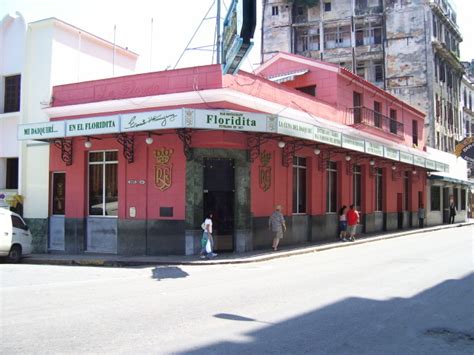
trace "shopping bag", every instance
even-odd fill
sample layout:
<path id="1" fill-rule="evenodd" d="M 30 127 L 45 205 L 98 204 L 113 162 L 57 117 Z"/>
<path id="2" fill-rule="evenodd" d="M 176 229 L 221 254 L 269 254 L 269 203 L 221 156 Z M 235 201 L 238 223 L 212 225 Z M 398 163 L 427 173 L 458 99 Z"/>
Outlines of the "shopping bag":
<path id="1" fill-rule="evenodd" d="M 206 229 L 205 224 L 205 223 L 204 221 L 201 225 L 201 227 L 204 231 Z"/>
<path id="2" fill-rule="evenodd" d="M 212 247 L 210 239 L 207 239 L 206 245 L 205 249 L 208 254 L 212 253 Z"/>

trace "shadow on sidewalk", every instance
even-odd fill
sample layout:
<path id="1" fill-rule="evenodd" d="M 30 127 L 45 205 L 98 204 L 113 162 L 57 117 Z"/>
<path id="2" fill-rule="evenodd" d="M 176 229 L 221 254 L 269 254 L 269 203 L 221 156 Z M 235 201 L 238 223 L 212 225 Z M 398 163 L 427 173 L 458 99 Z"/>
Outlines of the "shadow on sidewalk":
<path id="1" fill-rule="evenodd" d="M 395 298 L 381 301 L 363 298 L 349 298 L 291 319 L 274 324 L 241 315 L 218 314 L 213 316 L 220 319 L 223 327 L 229 326 L 231 322 L 246 322 L 267 323 L 257 330 L 242 334 L 249 341 L 224 341 L 211 343 L 204 347 L 185 350 L 180 354 L 299 354 L 303 353 L 320 354 L 474 354 L 474 317 L 472 311 L 474 307 L 474 273 L 458 280 L 448 280 L 409 298 Z"/>
<path id="2" fill-rule="evenodd" d="M 152 278 L 157 280 L 158 281 L 165 279 L 171 279 L 184 278 L 188 276 L 189 276 L 189 274 L 181 269 L 181 268 L 173 266 L 161 266 L 159 267 L 155 267 L 152 271 Z"/>

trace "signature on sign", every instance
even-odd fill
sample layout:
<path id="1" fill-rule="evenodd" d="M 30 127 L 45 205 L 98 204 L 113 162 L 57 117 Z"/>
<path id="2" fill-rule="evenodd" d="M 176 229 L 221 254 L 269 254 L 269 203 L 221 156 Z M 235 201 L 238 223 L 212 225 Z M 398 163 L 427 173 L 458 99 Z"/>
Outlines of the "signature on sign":
<path id="1" fill-rule="evenodd" d="M 140 119 L 135 116 L 134 116 L 129 120 L 128 124 L 129 128 L 135 128 L 146 125 L 153 122 L 158 122 L 160 123 L 162 127 L 166 127 L 168 122 L 172 122 L 177 118 L 177 114 L 168 114 L 164 115 L 158 114 L 159 115 L 154 115 L 149 117 Z"/>

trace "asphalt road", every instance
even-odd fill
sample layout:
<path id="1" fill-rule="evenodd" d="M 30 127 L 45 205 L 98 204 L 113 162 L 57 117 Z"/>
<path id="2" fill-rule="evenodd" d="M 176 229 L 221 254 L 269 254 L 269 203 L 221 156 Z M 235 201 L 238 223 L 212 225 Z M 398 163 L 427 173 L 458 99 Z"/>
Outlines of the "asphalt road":
<path id="1" fill-rule="evenodd" d="M 0 353 L 114 353 L 279 354 L 474 354 L 474 295 L 473 250 L 474 226 L 465 227 L 410 236 L 310 254 L 251 264 L 177 267 L 111 268 L 0 264 Z"/>

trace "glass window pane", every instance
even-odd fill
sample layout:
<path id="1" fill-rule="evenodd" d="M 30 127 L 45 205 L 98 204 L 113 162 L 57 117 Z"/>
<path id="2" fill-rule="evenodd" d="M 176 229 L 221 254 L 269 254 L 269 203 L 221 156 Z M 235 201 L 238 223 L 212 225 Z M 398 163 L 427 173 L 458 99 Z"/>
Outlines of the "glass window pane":
<path id="1" fill-rule="evenodd" d="M 117 171 L 117 164 L 106 164 L 105 167 L 105 189 L 106 187 L 105 205 L 106 215 L 111 216 L 118 216 L 118 194 Z"/>
<path id="2" fill-rule="evenodd" d="M 110 152 L 105 152 L 105 160 L 108 161 L 117 161 L 118 159 L 118 152 L 116 151 L 108 151 Z"/>
<path id="3" fill-rule="evenodd" d="M 297 213 L 298 211 L 297 191 L 298 178 L 297 177 L 297 169 L 295 166 L 293 169 L 293 209 L 293 213 Z"/>
<path id="4" fill-rule="evenodd" d="M 53 173 L 52 200 L 52 215 L 65 215 L 65 173 Z"/>
<path id="5" fill-rule="evenodd" d="M 103 206 L 103 165 L 89 165 L 89 215 L 104 215 Z"/>
<path id="6" fill-rule="evenodd" d="M 330 212 L 336 212 L 337 198 L 337 172 L 333 171 L 332 173 L 331 171 L 331 208 Z"/>
<path id="7" fill-rule="evenodd" d="M 306 170 L 304 169 L 299 169 L 299 200 L 298 213 L 305 213 L 306 211 Z M 306 159 L 301 159 L 304 160 Z"/>
<path id="8" fill-rule="evenodd" d="M 104 158 L 103 156 L 103 152 L 92 152 L 90 153 L 89 154 L 89 162 L 102 162 Z"/>

